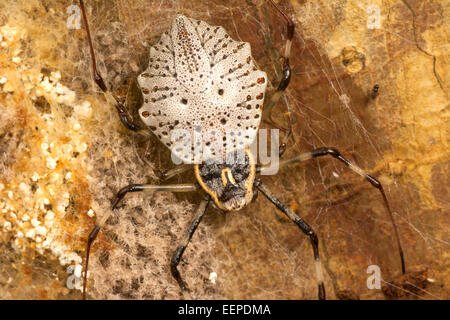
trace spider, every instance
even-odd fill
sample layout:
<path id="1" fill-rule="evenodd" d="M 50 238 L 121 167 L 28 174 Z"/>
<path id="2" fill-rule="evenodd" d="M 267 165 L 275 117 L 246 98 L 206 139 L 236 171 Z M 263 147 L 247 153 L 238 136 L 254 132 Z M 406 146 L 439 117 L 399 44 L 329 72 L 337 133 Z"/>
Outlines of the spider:
<path id="1" fill-rule="evenodd" d="M 310 225 L 274 195 L 257 176 L 265 167 L 255 163 L 253 155 L 248 146 L 258 131 L 261 118 L 270 118 L 272 109 L 277 103 L 290 83 L 291 71 L 289 60 L 295 27 L 293 22 L 274 1 L 269 0 L 286 24 L 286 40 L 283 58 L 283 74 L 277 88 L 267 103 L 263 105 L 266 83 L 266 74 L 255 67 L 248 43 L 240 43 L 231 39 L 223 28 L 211 26 L 203 22 L 178 15 L 173 22 L 171 32 L 163 34 L 159 44 L 151 48 L 149 68 L 137 78 L 145 101 L 139 112 L 142 120 L 155 135 L 174 153 L 182 159 L 185 149 L 195 149 L 189 145 L 177 149 L 167 134 L 176 127 L 203 132 L 203 128 L 190 123 L 191 119 L 201 118 L 202 125 L 209 124 L 214 130 L 237 129 L 247 120 L 245 145 L 239 149 L 243 152 L 243 162 L 222 162 L 215 148 L 226 140 L 207 140 L 206 145 L 211 145 L 212 157 L 193 166 L 197 183 L 168 185 L 130 184 L 119 190 L 112 202 L 111 210 L 100 219 L 90 233 L 87 240 L 83 292 L 83 298 L 86 298 L 87 273 L 91 245 L 109 217 L 126 194 L 131 192 L 154 191 L 190 192 L 202 189 L 205 194 L 182 240 L 173 254 L 170 265 L 171 273 L 186 297 L 189 290 L 178 269 L 181 258 L 210 204 L 223 211 L 238 211 L 250 204 L 259 192 L 289 218 L 310 240 L 314 255 L 319 299 L 326 299 L 318 237 Z M 280 168 L 293 164 L 319 157 L 330 156 L 338 160 L 366 180 L 379 191 L 386 210 L 392 223 L 399 252 L 402 273 L 405 274 L 405 263 L 399 235 L 386 195 L 380 182 L 343 156 L 336 148 L 322 147 L 280 162 Z M 96 59 L 83 0 L 79 0 L 89 46 L 94 80 L 103 92 L 111 94 L 115 100 L 115 106 L 122 123 L 131 131 L 142 131 L 142 126 L 134 122 L 117 96 L 108 89 L 96 66 Z M 182 165 L 159 175 L 161 180 L 166 180 L 189 169 L 189 166 Z M 286 145 L 284 141 L 279 148 L 279 157 L 283 155 Z M 247 97 L 244 102 L 240 102 L 241 96 Z M 219 108 L 221 102 L 229 103 Z M 240 116 L 247 113 L 245 120 Z M 211 104 L 205 106 L 205 100 Z M 237 82 L 239 87 L 233 86 Z"/>

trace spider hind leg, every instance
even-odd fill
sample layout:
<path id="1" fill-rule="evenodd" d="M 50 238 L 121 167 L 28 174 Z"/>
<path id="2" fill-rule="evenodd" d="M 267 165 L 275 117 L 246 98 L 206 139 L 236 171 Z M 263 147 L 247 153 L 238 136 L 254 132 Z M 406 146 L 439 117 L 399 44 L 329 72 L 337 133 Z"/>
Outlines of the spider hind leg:
<path id="1" fill-rule="evenodd" d="M 398 249 L 402 274 L 406 274 L 406 268 L 404 256 L 397 225 L 382 185 L 379 180 L 375 178 L 367 173 L 362 169 L 344 157 L 342 155 L 337 149 L 328 147 L 322 147 L 306 153 L 301 154 L 291 159 L 280 162 L 280 167 L 312 159 L 317 157 L 326 156 L 331 156 L 336 159 L 343 163 L 353 171 L 362 177 L 370 183 L 374 187 L 379 191 L 382 198 L 385 209 L 389 216 L 394 232 Z"/>
<path id="2" fill-rule="evenodd" d="M 207 209 L 210 202 L 210 196 L 206 196 L 206 197 L 200 204 L 195 215 L 194 219 L 192 220 L 184 237 L 180 244 L 177 247 L 172 257 L 171 262 L 171 272 L 173 276 L 177 282 L 185 298 L 190 298 L 189 294 L 189 290 L 186 284 L 183 280 L 177 267 L 178 267 L 183 254 L 191 239 L 202 219 Z"/>
<path id="3" fill-rule="evenodd" d="M 318 286 L 318 296 L 319 300 L 326 300 L 326 294 L 325 290 L 322 266 L 320 258 L 318 237 L 314 231 L 309 225 L 309 224 L 291 210 L 288 206 L 283 203 L 266 187 L 259 180 L 255 180 L 254 186 L 271 202 L 299 227 L 302 232 L 309 237 L 312 245 L 314 256 L 316 270 L 316 274 Z"/>

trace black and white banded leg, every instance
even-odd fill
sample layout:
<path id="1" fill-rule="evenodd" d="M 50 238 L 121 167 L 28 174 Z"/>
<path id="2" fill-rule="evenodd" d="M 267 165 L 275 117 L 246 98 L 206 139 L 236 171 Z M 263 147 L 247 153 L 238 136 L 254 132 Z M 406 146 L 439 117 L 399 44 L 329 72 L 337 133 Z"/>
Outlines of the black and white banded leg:
<path id="1" fill-rule="evenodd" d="M 300 154 L 300 155 L 289 160 L 285 160 L 280 162 L 280 168 L 287 165 L 296 163 L 323 156 L 331 156 L 337 159 L 343 163 L 353 171 L 367 180 L 374 187 L 379 190 L 383 200 L 383 203 L 392 223 L 397 244 L 400 258 L 402 273 L 405 274 L 406 270 L 404 256 L 398 231 L 397 226 L 387 199 L 386 195 L 382 186 L 380 182 L 375 178 L 367 173 L 359 167 L 354 164 L 342 156 L 340 152 L 333 148 L 326 147 L 322 147 L 306 153 Z"/>
<path id="2" fill-rule="evenodd" d="M 179 264 L 183 254 L 191 239 L 202 219 L 207 209 L 211 199 L 209 195 L 200 203 L 194 218 L 191 222 L 187 230 L 183 239 L 176 249 L 172 257 L 171 262 L 171 271 L 172 275 L 176 280 L 183 294 L 186 299 L 190 299 L 188 287 L 182 279 L 180 274 L 177 268 Z"/>
<path id="3" fill-rule="evenodd" d="M 294 35 L 295 28 L 295 24 L 293 22 L 280 8 L 273 0 L 270 0 L 273 5 L 286 21 L 286 28 L 287 26 L 286 34 L 287 40 L 286 38 L 285 51 L 283 57 L 283 74 L 278 86 L 276 90 L 272 95 L 270 99 L 264 107 L 263 114 L 263 119 L 271 119 L 271 111 L 275 104 L 277 103 L 288 86 L 290 82 L 291 76 L 291 68 L 289 62 L 291 51 L 292 44 L 292 40 Z"/>
<path id="4" fill-rule="evenodd" d="M 199 186 L 196 184 L 185 184 L 163 185 L 135 184 L 131 184 L 121 189 L 116 195 L 113 201 L 111 206 L 111 210 L 103 216 L 101 218 L 96 224 L 89 234 L 87 242 L 85 263 L 83 285 L 83 299 L 87 299 L 86 298 L 87 274 L 89 262 L 90 253 L 90 249 L 92 244 L 96 238 L 100 230 L 104 225 L 113 212 L 113 210 L 117 208 L 117 206 L 127 193 L 134 192 L 153 192 L 157 191 L 180 192 L 190 192 L 198 190 Z"/>
<path id="5" fill-rule="evenodd" d="M 134 131 L 140 131 L 143 129 L 137 124 L 136 124 L 128 113 L 124 105 L 120 101 L 118 97 L 110 90 L 109 91 L 103 79 L 97 69 L 95 53 L 91 37 L 84 4 L 83 0 L 80 0 L 80 5 L 82 13 L 84 23 L 89 45 L 93 71 L 93 76 L 96 83 L 105 94 L 109 93 L 113 97 L 116 109 L 119 115 L 120 120 L 127 129 Z M 106 95 L 107 99 L 108 101 L 108 95 Z"/>
<path id="6" fill-rule="evenodd" d="M 318 286 L 318 298 L 322 300 L 326 299 L 325 287 L 324 286 L 322 266 L 321 264 L 319 252 L 318 239 L 313 229 L 300 217 L 293 212 L 289 207 L 284 204 L 262 184 L 260 180 L 255 180 L 254 184 L 259 191 L 271 202 L 288 217 L 296 224 L 305 235 L 309 236 L 312 245 L 314 256 L 316 269 L 316 273 Z"/>

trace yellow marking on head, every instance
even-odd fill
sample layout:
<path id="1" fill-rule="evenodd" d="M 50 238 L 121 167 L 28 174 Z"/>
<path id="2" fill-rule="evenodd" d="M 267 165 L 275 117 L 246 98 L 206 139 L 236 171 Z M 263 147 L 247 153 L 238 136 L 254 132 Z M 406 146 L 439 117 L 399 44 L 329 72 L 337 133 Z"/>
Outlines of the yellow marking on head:
<path id="1" fill-rule="evenodd" d="M 245 184 L 246 196 L 245 194 L 246 204 L 250 202 L 253 196 L 253 184 L 256 173 L 256 167 L 253 156 L 248 147 L 245 152 L 249 159 L 249 175 Z M 229 210 L 218 198 L 217 192 L 209 188 L 205 183 L 200 175 L 199 169 L 199 165 L 197 163 L 194 167 L 194 170 L 196 178 L 201 187 L 211 196 L 218 208 L 225 211 Z M 224 178 L 226 181 L 227 177 L 232 183 L 237 183 L 231 173 L 231 168 L 226 168 L 221 171 L 222 182 L 225 187 Z"/>
<path id="2" fill-rule="evenodd" d="M 221 173 L 222 182 L 224 186 L 226 186 L 229 180 L 232 184 L 236 184 L 236 182 L 232 174 L 231 169 L 227 167 L 228 168 L 223 169 Z"/>
<path id="3" fill-rule="evenodd" d="M 252 154 L 249 148 L 246 148 L 245 152 L 249 158 L 250 169 L 249 176 L 246 183 L 247 196 L 246 196 L 249 202 L 250 202 L 253 197 L 253 183 L 255 178 L 256 172 L 256 165 Z"/>
<path id="4" fill-rule="evenodd" d="M 201 186 L 213 199 L 213 200 L 220 209 L 225 210 L 227 209 L 222 205 L 218 199 L 217 193 L 213 190 L 208 187 L 203 180 L 200 175 L 199 170 L 199 166 L 197 163 L 194 167 L 194 169 L 195 175 L 197 180 Z"/>

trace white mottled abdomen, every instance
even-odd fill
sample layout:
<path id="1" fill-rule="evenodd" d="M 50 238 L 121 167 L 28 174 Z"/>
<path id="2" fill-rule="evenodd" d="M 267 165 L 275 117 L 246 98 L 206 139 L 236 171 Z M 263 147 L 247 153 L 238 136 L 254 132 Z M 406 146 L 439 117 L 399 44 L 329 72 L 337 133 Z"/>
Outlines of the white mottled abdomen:
<path id="1" fill-rule="evenodd" d="M 266 73 L 256 68 L 252 58 L 249 44 L 232 40 L 222 27 L 211 26 L 203 22 L 178 15 L 174 21 L 170 31 L 162 35 L 159 43 L 151 48 L 149 66 L 138 78 L 143 95 L 144 103 L 139 112 L 143 121 L 172 152 L 185 162 L 192 162 L 192 145 L 178 141 L 171 141 L 171 133 L 177 129 L 187 130 L 193 139 L 195 133 L 203 138 L 203 145 L 214 157 L 220 157 L 236 148 L 244 148 L 254 140 L 260 123 L 267 81 Z M 227 132 L 239 139 L 230 145 L 226 145 L 225 137 Z"/>

